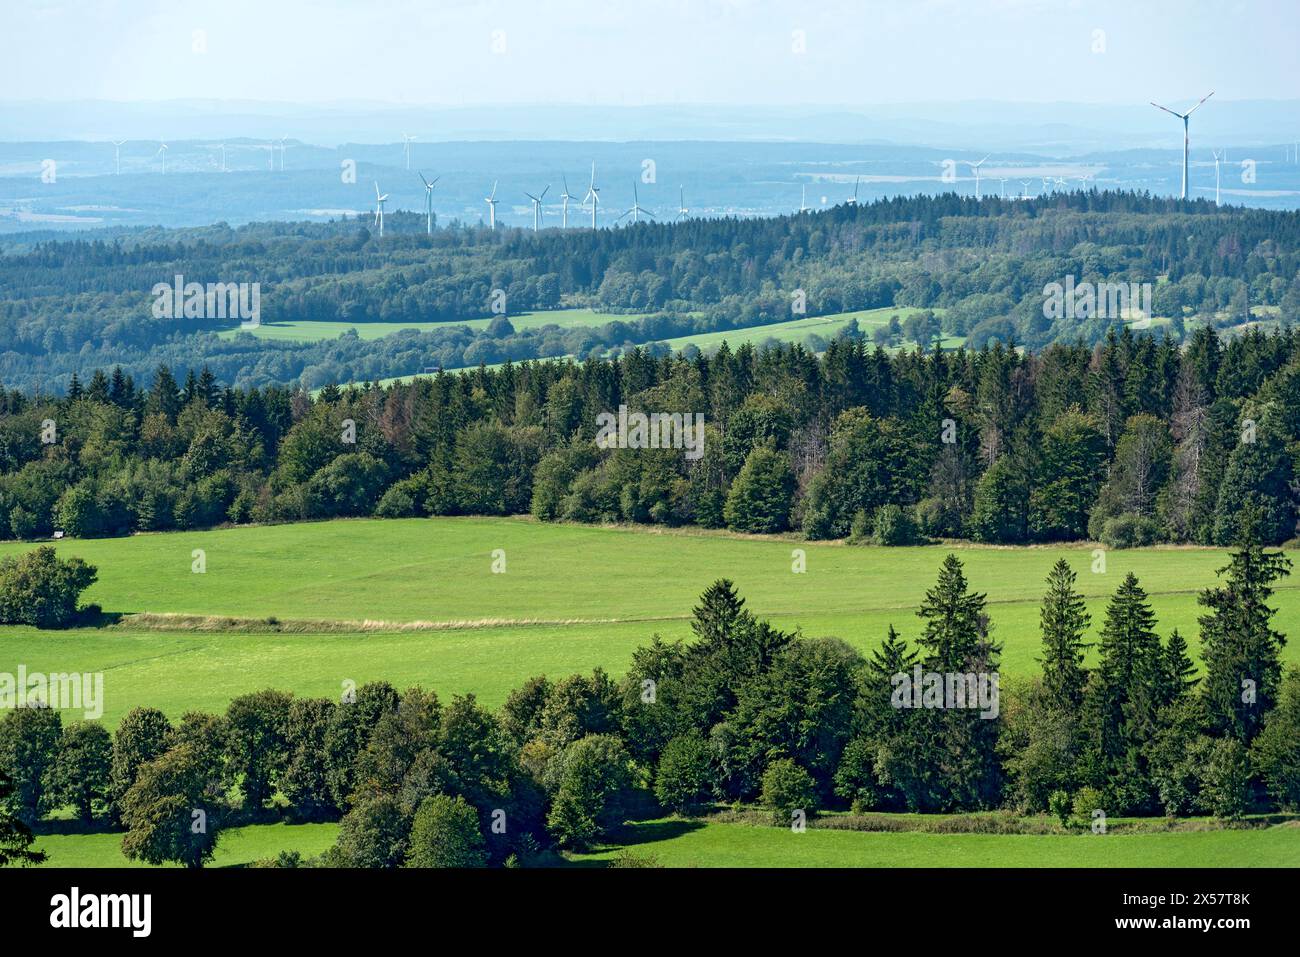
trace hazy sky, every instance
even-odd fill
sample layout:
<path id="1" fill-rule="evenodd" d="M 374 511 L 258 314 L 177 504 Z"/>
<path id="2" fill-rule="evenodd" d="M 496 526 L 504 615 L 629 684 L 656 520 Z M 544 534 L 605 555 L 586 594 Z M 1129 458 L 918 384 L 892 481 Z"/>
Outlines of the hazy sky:
<path id="1" fill-rule="evenodd" d="M 978 99 L 1096 102 L 1186 101 L 1214 88 L 1219 99 L 1300 98 L 1300 0 L 887 0 L 204 0 L 6 0 L 0 13 L 0 98 L 156 100 L 193 97 L 314 102 L 372 100 L 438 104 L 547 102 L 595 104 L 712 103 L 845 105 Z"/>

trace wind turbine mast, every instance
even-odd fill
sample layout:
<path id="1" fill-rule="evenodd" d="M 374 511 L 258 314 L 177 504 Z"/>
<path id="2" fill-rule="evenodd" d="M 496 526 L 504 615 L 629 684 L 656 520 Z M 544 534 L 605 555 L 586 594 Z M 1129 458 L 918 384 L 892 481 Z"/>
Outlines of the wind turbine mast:
<path id="1" fill-rule="evenodd" d="M 990 155 L 987 155 L 977 163 L 969 163 L 975 176 L 975 197 L 978 202 L 981 199 L 980 176 L 980 168 L 988 159 Z"/>
<path id="2" fill-rule="evenodd" d="M 1180 113 L 1152 101 L 1150 104 L 1181 119 L 1184 127 L 1184 151 L 1182 173 L 1182 180 L 1181 199 L 1186 200 L 1188 195 L 1189 142 L 1189 116 L 1214 94 L 1212 90 L 1185 113 Z"/>
<path id="3" fill-rule="evenodd" d="M 432 234 L 433 215 L 432 206 L 432 196 L 433 190 L 440 177 L 435 177 L 432 182 L 428 181 L 420 172 L 420 177 L 425 187 L 426 231 L 428 235 Z"/>
<path id="4" fill-rule="evenodd" d="M 538 196 L 526 192 L 526 194 L 532 202 L 534 209 L 534 233 L 540 231 L 541 209 L 542 201 L 549 190 L 549 183 Z"/>
<path id="5" fill-rule="evenodd" d="M 562 177 L 563 184 L 562 205 L 562 229 L 567 229 L 567 217 L 568 205 L 571 200 L 575 200 L 578 198 L 572 195 L 567 187 L 567 177 Z"/>
<path id="6" fill-rule="evenodd" d="M 378 227 L 378 235 L 382 240 L 384 225 L 384 205 L 388 198 L 388 194 L 381 194 L 377 182 L 374 182 L 377 200 L 375 218 L 375 222 Z"/>
<path id="7" fill-rule="evenodd" d="M 595 177 L 596 165 L 593 161 L 592 166 L 591 179 L 588 192 L 583 200 L 584 207 L 589 198 L 592 202 L 592 207 L 591 226 L 594 231 L 597 227 L 597 217 L 599 197 L 599 188 L 595 184 Z"/>
<path id="8" fill-rule="evenodd" d="M 498 182 L 494 180 L 494 184 L 490 195 L 485 200 L 489 207 L 489 226 L 490 230 L 495 230 L 495 207 L 497 203 L 495 196 L 497 190 Z"/>
<path id="9" fill-rule="evenodd" d="M 115 148 L 115 163 L 116 175 L 120 175 L 120 147 L 125 144 L 126 141 L 118 142 L 114 141 L 113 144 Z"/>

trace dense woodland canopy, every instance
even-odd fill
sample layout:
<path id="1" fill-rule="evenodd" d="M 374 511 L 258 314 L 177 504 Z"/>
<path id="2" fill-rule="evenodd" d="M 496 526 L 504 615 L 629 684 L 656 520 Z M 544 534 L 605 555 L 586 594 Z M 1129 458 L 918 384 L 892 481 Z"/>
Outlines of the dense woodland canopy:
<path id="1" fill-rule="evenodd" d="M 316 397 L 279 387 L 223 388 L 207 368 L 178 380 L 162 366 L 144 387 L 119 370 L 72 381 L 67 395 L 58 399 L 8 392 L 0 405 L 0 529 L 6 537 L 37 538 L 59 530 L 72 537 L 341 516 L 504 515 L 530 513 L 543 520 L 659 523 L 904 544 L 929 537 L 1005 543 L 1099 539 L 1117 547 L 1163 541 L 1229 544 L 1246 509 L 1257 512 L 1260 540 L 1273 545 L 1294 538 L 1297 514 L 1296 466 L 1300 440 L 1300 333 L 1252 331 L 1224 342 L 1210 329 L 1197 329 L 1186 345 L 1125 330 L 1095 345 L 1053 345 L 1036 354 L 995 345 L 976 352 L 888 351 L 853 338 L 837 340 L 818 358 L 797 345 L 767 350 L 722 348 L 715 356 L 656 356 L 636 348 L 617 360 L 527 362 L 416 379 L 413 383 L 324 390 Z M 704 414 L 704 455 L 693 460 L 678 448 L 599 448 L 597 418 L 622 406 L 647 412 Z"/>
<path id="2" fill-rule="evenodd" d="M 936 309 L 947 335 L 964 336 L 975 349 L 995 340 L 1038 349 L 1055 342 L 1100 342 L 1118 319 L 1045 319 L 1043 286 L 1064 281 L 1153 283 L 1153 310 L 1180 339 L 1188 319 L 1219 326 L 1238 326 L 1263 309 L 1286 324 L 1300 316 L 1300 215 L 1091 190 L 1012 201 L 944 196 L 895 198 L 820 212 L 756 220 L 711 219 L 597 230 L 496 230 L 456 226 L 424 235 L 422 216 L 392 215 L 382 242 L 357 220 L 328 223 L 264 223 L 179 230 L 141 229 L 107 239 L 6 240 L 0 247 L 0 382 L 29 391 L 65 391 L 73 374 L 118 366 L 141 382 L 158 366 L 207 365 L 220 380 L 240 386 L 303 385 L 309 388 L 410 374 L 432 366 L 454 368 L 566 355 L 582 359 L 690 334 L 774 323 L 792 318 L 791 299 L 802 289 L 808 316 L 882 307 Z M 370 343 L 352 336 L 316 343 L 271 342 L 247 336 L 218 340 L 216 319 L 153 319 L 151 289 L 178 276 L 198 283 L 260 283 L 263 321 L 446 322 L 447 329 L 409 331 Z M 493 290 L 503 290 L 508 313 L 584 305 L 638 317 L 597 328 L 514 330 L 506 323 L 473 332 L 457 323 L 492 317 Z"/>

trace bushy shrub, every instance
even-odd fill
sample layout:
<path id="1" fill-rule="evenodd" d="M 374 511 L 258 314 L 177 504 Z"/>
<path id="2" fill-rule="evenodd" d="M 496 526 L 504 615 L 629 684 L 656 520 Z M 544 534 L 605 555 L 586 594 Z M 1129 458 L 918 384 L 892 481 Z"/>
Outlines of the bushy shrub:
<path id="1" fill-rule="evenodd" d="M 42 628 L 66 628 L 76 620 L 80 594 L 97 580 L 97 569 L 76 557 L 60 561 L 53 546 L 42 546 L 20 556 L 10 556 L 0 559 L 0 623 L 33 625 Z"/>
<path id="2" fill-rule="evenodd" d="M 816 789 L 812 776 L 791 759 L 779 759 L 768 766 L 762 777 L 761 802 L 771 810 L 774 824 L 789 824 L 795 811 L 802 811 L 809 817 L 815 812 L 817 805 Z"/>

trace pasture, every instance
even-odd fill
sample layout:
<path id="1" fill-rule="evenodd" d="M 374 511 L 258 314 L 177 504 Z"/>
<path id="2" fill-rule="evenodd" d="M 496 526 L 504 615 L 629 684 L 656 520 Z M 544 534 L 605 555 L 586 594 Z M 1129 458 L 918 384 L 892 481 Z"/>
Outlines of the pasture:
<path id="1" fill-rule="evenodd" d="M 134 705 L 156 705 L 175 717 L 190 708 L 220 711 L 234 695 L 270 686 L 305 695 L 337 696 L 343 681 L 389 680 L 400 689 L 417 683 L 445 695 L 473 692 L 492 707 L 529 676 L 542 673 L 555 677 L 600 666 L 617 676 L 627 668 L 633 650 L 658 633 L 669 639 L 690 638 L 689 615 L 701 591 L 720 576 L 733 579 L 753 613 L 806 636 L 835 636 L 868 653 L 892 624 L 910 641 L 919 631 L 915 610 L 949 550 L 962 557 L 972 587 L 987 594 L 1004 676 L 1031 675 L 1039 666 L 1038 609 L 1048 568 L 1063 555 L 1075 569 L 1097 632 L 1109 597 L 1131 569 L 1149 594 L 1162 636 L 1177 627 L 1198 652 L 1197 591 L 1213 584 L 1227 557 L 1223 550 L 1176 547 L 1107 552 L 1102 572 L 1090 545 L 1010 548 L 963 545 L 879 548 L 702 531 L 542 524 L 526 518 L 443 518 L 398 520 L 370 519 L 145 535 L 121 539 L 59 541 L 60 555 L 79 555 L 99 568 L 99 580 L 84 596 L 111 614 L 188 615 L 184 621 L 127 618 L 117 625 L 56 632 L 11 626 L 0 628 L 0 670 L 105 673 L 105 721 L 112 726 Z M 1275 600 L 1278 628 L 1291 635 L 1300 630 L 1300 576 L 1281 581 Z M 792 550 L 806 552 L 806 572 L 793 572 Z M 1289 662 L 1300 662 L 1300 646 L 1293 640 L 1283 652 Z M 505 573 L 493 573 L 493 551 L 505 552 Z M 192 572 L 194 550 L 204 551 L 206 572 Z M 33 547 L 5 541 L 0 556 Z"/>

